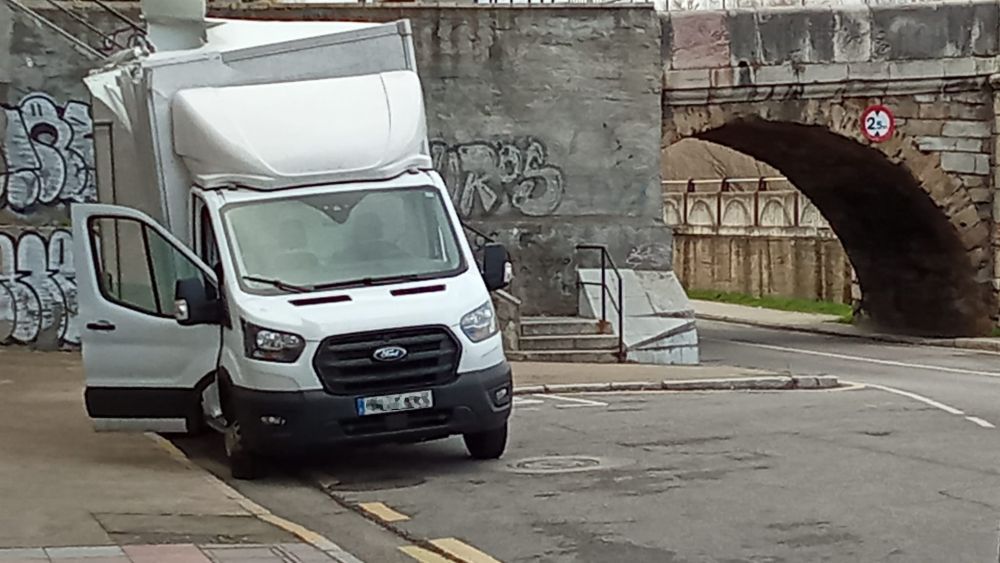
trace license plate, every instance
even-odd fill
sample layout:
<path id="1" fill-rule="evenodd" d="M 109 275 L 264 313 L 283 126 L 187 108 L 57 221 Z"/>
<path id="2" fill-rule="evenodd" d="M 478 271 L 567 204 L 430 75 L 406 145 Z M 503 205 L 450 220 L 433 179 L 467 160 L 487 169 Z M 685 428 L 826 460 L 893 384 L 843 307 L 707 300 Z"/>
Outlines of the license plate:
<path id="1" fill-rule="evenodd" d="M 424 409 L 433 407 L 433 395 L 431 391 L 423 391 L 382 396 L 358 398 L 356 401 L 357 411 L 360 416 L 373 415 L 405 411 Z"/>

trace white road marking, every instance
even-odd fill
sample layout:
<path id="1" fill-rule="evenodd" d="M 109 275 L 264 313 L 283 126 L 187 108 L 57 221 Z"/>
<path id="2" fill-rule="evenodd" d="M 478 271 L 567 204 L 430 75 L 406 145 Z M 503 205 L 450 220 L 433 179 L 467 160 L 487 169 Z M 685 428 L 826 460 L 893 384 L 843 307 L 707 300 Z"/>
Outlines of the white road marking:
<path id="1" fill-rule="evenodd" d="M 516 406 L 524 406 L 544 404 L 544 401 L 536 399 L 528 399 L 520 397 L 515 397 L 513 403 Z"/>
<path id="2" fill-rule="evenodd" d="M 865 385 L 869 387 L 903 396 L 919 401 L 954 415 L 965 416 L 963 411 L 921 395 L 914 393 L 894 388 L 881 385 L 866 383 Z"/>
<path id="3" fill-rule="evenodd" d="M 973 416 L 966 416 L 965 418 L 970 421 L 984 428 L 992 429 L 996 427 L 991 423 L 981 418 Z"/>
<path id="4" fill-rule="evenodd" d="M 560 405 L 555 408 L 563 408 L 582 407 L 586 406 L 593 407 L 606 407 L 610 404 L 604 402 L 565 396 L 549 394 L 550 395 L 544 395 L 544 397 L 563 401 L 574 404 L 568 405 Z M 541 397 L 543 396 L 535 395 L 537 397 Z"/>
<path id="5" fill-rule="evenodd" d="M 903 396 L 921 402 L 950 414 L 961 416 L 967 420 L 983 428 L 992 429 L 996 427 L 993 424 L 979 417 L 968 415 L 963 411 L 954 407 L 944 404 L 924 396 L 914 393 L 891 387 L 876 384 L 866 383 L 859 383 L 863 387 L 868 387 Z"/>
<path id="6" fill-rule="evenodd" d="M 703 338 L 704 341 L 724 342 L 742 346 L 823 357 L 860 362 L 882 365 L 952 373 L 968 375 L 977 375 L 1000 378 L 1000 372 L 995 372 L 948 367 L 880 359 L 804 349 L 732 340 Z"/>

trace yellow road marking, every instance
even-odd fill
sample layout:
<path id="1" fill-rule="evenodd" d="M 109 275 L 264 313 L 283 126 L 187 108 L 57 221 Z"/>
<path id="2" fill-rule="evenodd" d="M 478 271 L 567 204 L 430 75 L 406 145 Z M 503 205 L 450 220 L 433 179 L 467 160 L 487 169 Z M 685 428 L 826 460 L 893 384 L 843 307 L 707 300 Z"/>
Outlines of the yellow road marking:
<path id="1" fill-rule="evenodd" d="M 422 563 L 453 563 L 453 562 L 437 554 L 420 547 L 412 545 L 399 547 L 400 550 L 414 559 Z"/>
<path id="2" fill-rule="evenodd" d="M 391 523 L 409 520 L 409 516 L 394 510 L 381 502 L 371 502 L 367 503 L 359 503 L 361 509 L 385 522 Z"/>
<path id="3" fill-rule="evenodd" d="M 431 544 L 452 556 L 462 561 L 469 563 L 501 563 L 500 561 L 484 553 L 469 545 L 454 538 L 442 538 L 444 539 L 431 540 Z"/>
<path id="4" fill-rule="evenodd" d="M 219 489 L 228 498 L 236 502 L 247 512 L 261 520 L 282 529 L 321 550 L 338 558 L 346 563 L 363 563 L 328 538 L 301 525 L 278 516 L 256 503 L 221 480 L 198 466 L 170 441 L 154 433 L 146 433 L 147 437 L 176 461 L 191 470 L 201 473 L 204 479 Z"/>

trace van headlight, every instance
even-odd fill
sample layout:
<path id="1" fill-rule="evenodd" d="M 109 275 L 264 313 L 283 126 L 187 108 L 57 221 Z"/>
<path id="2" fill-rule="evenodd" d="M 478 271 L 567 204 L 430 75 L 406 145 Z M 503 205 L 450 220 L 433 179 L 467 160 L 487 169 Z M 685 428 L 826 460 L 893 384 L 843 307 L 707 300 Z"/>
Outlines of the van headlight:
<path id="1" fill-rule="evenodd" d="M 304 349 L 305 345 L 304 339 L 299 335 L 265 328 L 243 321 L 245 353 L 248 358 L 265 361 L 284 363 L 292 363 L 298 360 Z"/>
<path id="2" fill-rule="evenodd" d="M 461 329 L 472 342 L 481 342 L 493 336 L 498 333 L 499 327 L 493 307 L 491 302 L 488 301 L 484 304 L 462 317 L 460 324 Z"/>

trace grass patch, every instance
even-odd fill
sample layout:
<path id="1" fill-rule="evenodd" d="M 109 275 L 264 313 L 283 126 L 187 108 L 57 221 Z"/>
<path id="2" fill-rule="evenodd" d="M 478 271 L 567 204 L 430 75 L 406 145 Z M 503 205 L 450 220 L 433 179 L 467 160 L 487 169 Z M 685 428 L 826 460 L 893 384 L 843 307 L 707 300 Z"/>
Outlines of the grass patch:
<path id="1" fill-rule="evenodd" d="M 712 290 L 691 289 L 686 292 L 690 299 L 718 302 L 786 311 L 832 315 L 838 316 L 838 322 L 849 324 L 853 321 L 853 314 L 851 305 L 839 303 L 773 296 L 758 297 L 744 294 Z"/>

